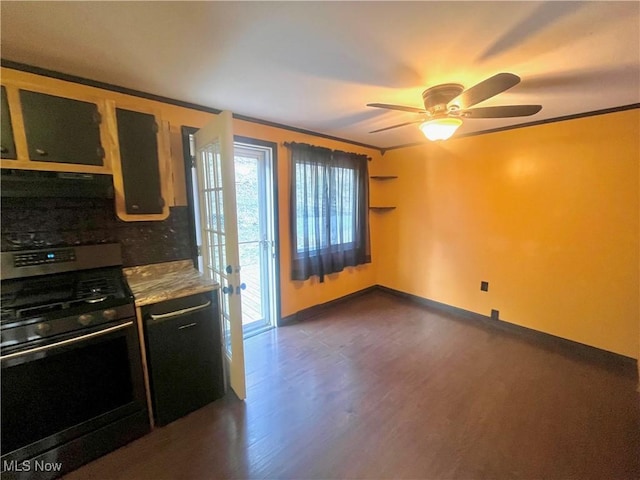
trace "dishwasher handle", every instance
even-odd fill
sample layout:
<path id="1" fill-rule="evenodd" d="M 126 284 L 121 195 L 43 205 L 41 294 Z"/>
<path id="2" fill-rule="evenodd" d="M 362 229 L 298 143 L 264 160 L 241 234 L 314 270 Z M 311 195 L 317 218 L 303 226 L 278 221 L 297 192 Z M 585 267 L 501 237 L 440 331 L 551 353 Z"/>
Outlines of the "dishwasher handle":
<path id="1" fill-rule="evenodd" d="M 175 317 L 187 314 L 208 308 L 211 304 L 211 301 L 208 301 L 204 304 L 199 305 L 178 310 L 171 312 L 160 314 L 150 314 L 151 321 L 157 321 L 164 320 Z"/>

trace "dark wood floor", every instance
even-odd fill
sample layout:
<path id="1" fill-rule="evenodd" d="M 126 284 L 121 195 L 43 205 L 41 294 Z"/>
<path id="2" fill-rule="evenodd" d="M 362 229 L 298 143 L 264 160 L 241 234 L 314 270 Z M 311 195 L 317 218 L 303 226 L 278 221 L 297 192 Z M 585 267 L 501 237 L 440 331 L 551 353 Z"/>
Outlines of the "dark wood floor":
<path id="1" fill-rule="evenodd" d="M 280 479 L 371 478 L 464 479 L 640 479 L 640 406 L 634 375 L 625 370 L 543 347 L 518 336 L 421 307 L 383 293 L 371 293 L 330 309 L 320 317 L 251 338 L 246 342 L 248 399 L 243 403 L 230 396 L 214 403 L 68 475 L 69 479 L 275 478 Z"/>

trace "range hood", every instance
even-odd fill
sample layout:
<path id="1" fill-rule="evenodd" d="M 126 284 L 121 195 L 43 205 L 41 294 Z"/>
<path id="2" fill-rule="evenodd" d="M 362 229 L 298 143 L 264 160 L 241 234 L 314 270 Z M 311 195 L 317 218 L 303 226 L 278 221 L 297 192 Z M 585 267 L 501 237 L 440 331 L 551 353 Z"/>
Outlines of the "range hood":
<path id="1" fill-rule="evenodd" d="M 44 171 L 37 171 L 13 169 L 0 169 L 0 197 L 46 197 L 69 198 L 114 198 L 113 180 L 111 175 Z"/>

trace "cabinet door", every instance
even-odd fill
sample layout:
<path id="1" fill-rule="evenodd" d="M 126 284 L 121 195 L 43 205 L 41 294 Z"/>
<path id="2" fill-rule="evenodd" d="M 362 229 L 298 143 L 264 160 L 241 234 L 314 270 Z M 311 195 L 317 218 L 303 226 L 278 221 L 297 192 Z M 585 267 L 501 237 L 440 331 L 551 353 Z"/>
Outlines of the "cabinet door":
<path id="1" fill-rule="evenodd" d="M 0 152 L 1 158 L 6 159 L 16 159 L 16 152 L 11 121 L 5 87 L 1 86 L 1 96 L 0 143 L 1 143 Z"/>
<path id="2" fill-rule="evenodd" d="M 158 127 L 154 115 L 117 108 L 116 116 L 126 211 L 127 214 L 159 214 L 163 212 L 164 201 L 162 197 L 158 147 Z"/>
<path id="3" fill-rule="evenodd" d="M 20 90 L 20 98 L 30 160 L 61 163 L 103 166 L 104 152 L 100 139 L 100 116 L 96 104 L 25 90 Z"/>

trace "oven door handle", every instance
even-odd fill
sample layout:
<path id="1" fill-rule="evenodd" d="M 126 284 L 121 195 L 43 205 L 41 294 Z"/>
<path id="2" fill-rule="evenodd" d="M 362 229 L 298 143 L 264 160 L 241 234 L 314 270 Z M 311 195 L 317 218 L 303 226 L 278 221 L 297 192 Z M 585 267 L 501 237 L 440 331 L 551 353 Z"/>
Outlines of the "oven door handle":
<path id="1" fill-rule="evenodd" d="M 207 301 L 205 304 L 199 305 L 192 307 L 190 307 L 175 311 L 162 314 L 151 314 L 150 316 L 152 320 L 160 320 L 169 318 L 183 315 L 204 309 L 211 305 L 211 301 Z"/>
<path id="2" fill-rule="evenodd" d="M 133 321 L 128 321 L 128 322 L 77 337 L 72 338 L 49 344 L 5 355 L 0 356 L 0 361 L 2 361 L 26 355 L 45 351 L 56 348 L 81 342 L 86 340 L 104 335 L 133 326 Z"/>

